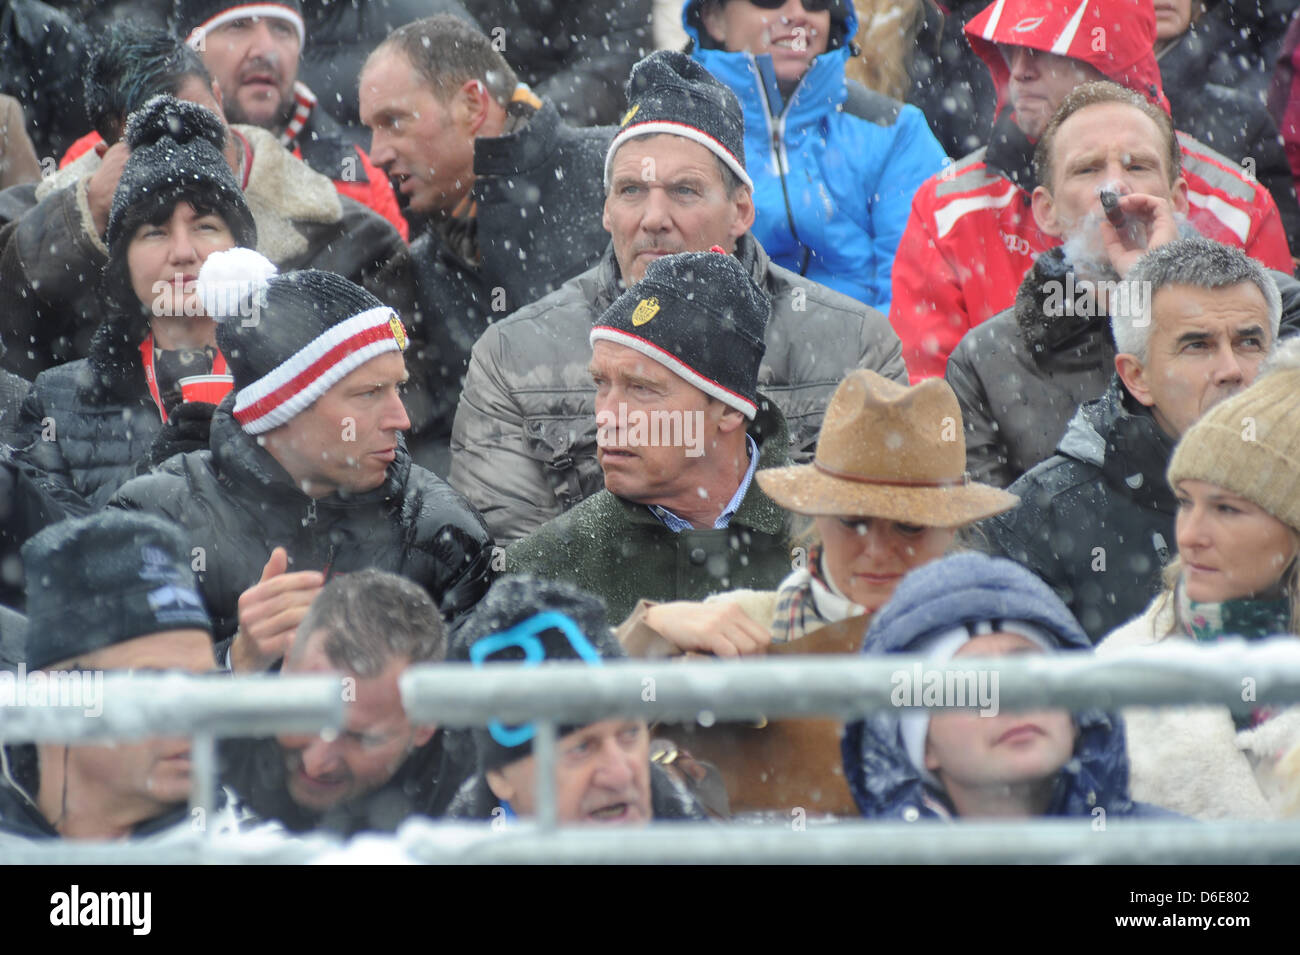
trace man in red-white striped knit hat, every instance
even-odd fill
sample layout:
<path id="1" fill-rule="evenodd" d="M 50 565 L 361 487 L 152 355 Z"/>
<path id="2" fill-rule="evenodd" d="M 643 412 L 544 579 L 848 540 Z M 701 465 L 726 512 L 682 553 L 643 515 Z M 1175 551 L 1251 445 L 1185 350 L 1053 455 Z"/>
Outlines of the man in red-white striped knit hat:
<path id="1" fill-rule="evenodd" d="M 369 156 L 318 100 L 310 88 L 298 80 L 301 53 L 308 39 L 299 0 L 173 0 L 173 25 L 180 39 L 197 51 L 219 87 L 224 112 L 230 122 L 262 127 L 278 136 L 281 144 L 316 171 L 332 178 L 338 192 L 372 208 L 394 225 L 405 240 L 409 230 L 388 177 L 370 161 Z"/>
<path id="2" fill-rule="evenodd" d="M 402 353 L 408 338 L 397 314 L 364 289 L 333 273 L 309 270 L 277 274 L 272 264 L 249 249 L 211 255 L 197 278 L 205 313 L 218 321 L 217 343 L 234 379 L 234 389 L 213 414 L 208 449 L 174 455 L 154 473 L 126 483 L 109 505 L 144 510 L 166 517 L 188 535 L 195 570 L 214 625 L 218 659 L 238 671 L 266 669 L 283 657 L 312 599 L 331 575 L 373 567 L 406 576 L 425 587 L 449 622 L 474 605 L 487 587 L 490 541 L 480 515 L 441 479 L 411 462 L 401 434 L 410 426 L 400 393 L 408 375 Z"/>

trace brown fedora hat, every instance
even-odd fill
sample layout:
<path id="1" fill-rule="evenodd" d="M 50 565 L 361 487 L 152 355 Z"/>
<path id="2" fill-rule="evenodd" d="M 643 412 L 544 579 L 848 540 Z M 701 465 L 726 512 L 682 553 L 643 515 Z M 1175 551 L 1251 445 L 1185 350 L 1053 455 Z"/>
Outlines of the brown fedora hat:
<path id="1" fill-rule="evenodd" d="M 868 370 L 854 370 L 839 384 L 831 400 L 821 428 L 814 464 L 762 470 L 755 475 L 763 491 L 785 509 L 805 515 L 875 517 L 924 526 L 958 527 L 1008 510 L 1020 502 L 1016 496 L 993 486 L 969 481 L 965 473 L 966 457 L 963 422 L 957 397 L 944 379 L 929 379 L 908 388 Z"/>

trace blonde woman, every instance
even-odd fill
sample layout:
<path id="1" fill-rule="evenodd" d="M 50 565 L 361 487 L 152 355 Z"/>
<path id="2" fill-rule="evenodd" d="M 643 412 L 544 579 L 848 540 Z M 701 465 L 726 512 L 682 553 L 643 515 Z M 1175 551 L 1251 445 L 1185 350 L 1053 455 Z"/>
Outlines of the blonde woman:
<path id="1" fill-rule="evenodd" d="M 772 591 L 739 590 L 713 596 L 704 602 L 641 603 L 618 631 L 631 654 L 682 651 L 733 656 L 763 652 L 770 643 L 794 640 L 831 623 L 875 612 L 887 602 L 905 573 L 948 552 L 962 527 L 1013 507 L 1019 500 L 1008 492 L 965 479 L 964 434 L 957 398 L 943 379 L 930 379 L 909 389 L 868 370 L 857 370 L 840 383 L 828 407 L 813 465 L 760 470 L 755 477 L 766 494 L 788 511 L 813 517 L 809 549 L 795 555 L 797 567 Z"/>
<path id="2" fill-rule="evenodd" d="M 1300 389 L 1300 341 L 1284 342 L 1253 386 L 1213 408 L 1186 432 L 1171 461 L 1167 476 L 1179 502 L 1176 531 L 1179 556 L 1166 572 L 1166 588 L 1143 614 L 1111 633 L 1096 650 L 1100 654 L 1115 654 L 1141 647 L 1211 643 L 1230 638 L 1256 639 L 1300 632 Z M 1223 707 L 1135 708 L 1125 712 L 1134 798 L 1202 818 L 1277 818 L 1293 797 L 1300 757 L 1279 758 L 1300 744 L 1300 708 L 1257 707 L 1236 716 Z"/>

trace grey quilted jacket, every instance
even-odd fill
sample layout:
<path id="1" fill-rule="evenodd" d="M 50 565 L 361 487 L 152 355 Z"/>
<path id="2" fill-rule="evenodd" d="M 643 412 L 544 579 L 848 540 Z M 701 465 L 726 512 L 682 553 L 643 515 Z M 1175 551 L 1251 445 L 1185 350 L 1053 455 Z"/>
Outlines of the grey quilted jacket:
<path id="1" fill-rule="evenodd" d="M 603 476 L 596 459 L 595 390 L 587 370 L 591 352 L 587 337 L 597 318 L 624 289 L 611 246 L 597 265 L 575 277 L 552 293 L 488 328 L 474 346 L 453 426 L 450 483 L 480 511 L 499 544 L 520 539 L 602 488 Z M 883 313 L 772 263 L 757 241 L 748 233 L 737 244 L 736 255 L 772 298 L 772 313 L 766 329 L 766 351 L 759 373 L 758 389 L 776 403 L 787 423 L 791 440 L 790 457 L 797 463 L 810 461 L 827 404 L 837 384 L 851 369 L 868 368 L 906 385 L 908 379 L 899 341 Z"/>

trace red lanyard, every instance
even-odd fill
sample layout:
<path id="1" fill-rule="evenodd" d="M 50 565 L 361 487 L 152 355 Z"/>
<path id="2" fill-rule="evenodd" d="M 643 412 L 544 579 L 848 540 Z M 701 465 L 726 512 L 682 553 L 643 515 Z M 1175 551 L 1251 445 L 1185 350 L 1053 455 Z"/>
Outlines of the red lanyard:
<path id="1" fill-rule="evenodd" d="M 140 347 L 147 385 L 164 423 L 167 419 L 166 411 L 162 401 L 154 367 L 155 360 L 152 333 L 148 334 Z M 218 350 L 214 359 L 210 375 L 227 375 L 226 361 L 223 354 Z"/>

